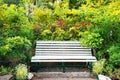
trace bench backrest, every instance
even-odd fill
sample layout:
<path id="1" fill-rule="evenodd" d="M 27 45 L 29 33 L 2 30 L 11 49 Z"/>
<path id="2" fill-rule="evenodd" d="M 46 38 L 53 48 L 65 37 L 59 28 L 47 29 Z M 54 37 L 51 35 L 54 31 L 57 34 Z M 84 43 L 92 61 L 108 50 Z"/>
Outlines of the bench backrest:
<path id="1" fill-rule="evenodd" d="M 35 53 L 36 56 L 43 55 L 53 55 L 54 56 L 59 55 L 57 56 L 61 55 L 68 56 L 66 55 L 73 56 L 77 56 L 77 55 L 81 56 L 79 55 L 84 56 L 92 56 L 91 51 L 91 49 L 87 47 L 82 47 L 80 42 L 78 41 L 37 41 L 36 46 L 36 53 L 35 51 L 36 55 Z"/>

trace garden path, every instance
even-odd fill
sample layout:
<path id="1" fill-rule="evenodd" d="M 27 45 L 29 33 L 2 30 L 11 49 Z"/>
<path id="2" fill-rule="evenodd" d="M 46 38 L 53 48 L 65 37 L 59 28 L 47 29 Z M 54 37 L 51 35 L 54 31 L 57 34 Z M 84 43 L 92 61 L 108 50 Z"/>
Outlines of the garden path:
<path id="1" fill-rule="evenodd" d="M 89 72 L 88 71 L 86 68 L 81 68 L 83 69 L 78 68 L 74 67 L 76 68 L 71 67 L 67 67 L 69 68 L 66 68 L 66 72 L 65 73 L 61 72 L 60 73 L 60 68 L 41 68 L 41 70 L 39 70 L 36 74 L 34 71 L 34 75 L 35 75 L 33 79 L 31 80 L 96 80 L 94 76 L 92 76 L 94 75 Z"/>

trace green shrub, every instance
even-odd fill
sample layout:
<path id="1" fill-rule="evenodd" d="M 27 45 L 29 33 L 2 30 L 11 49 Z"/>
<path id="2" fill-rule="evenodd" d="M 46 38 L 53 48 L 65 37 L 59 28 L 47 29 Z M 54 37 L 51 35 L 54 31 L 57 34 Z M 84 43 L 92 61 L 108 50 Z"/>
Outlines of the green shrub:
<path id="1" fill-rule="evenodd" d="M 52 38 L 52 32 L 49 30 L 44 30 L 41 34 L 42 39 L 45 40 L 51 40 Z"/>
<path id="2" fill-rule="evenodd" d="M 84 45 L 88 46 L 92 48 L 101 48 L 102 46 L 103 39 L 99 33 L 87 33 L 86 35 L 86 33 L 82 35 L 82 39 L 81 40 L 83 44 Z"/>
<path id="3" fill-rule="evenodd" d="M 105 61 L 105 59 L 102 59 L 93 63 L 93 73 L 96 74 L 101 74 L 103 72 Z"/>
<path id="4" fill-rule="evenodd" d="M 120 64 L 120 53 L 115 53 L 111 55 L 110 56 L 109 62 L 114 65 L 119 66 L 120 66 L 119 62 Z"/>
<path id="5" fill-rule="evenodd" d="M 3 0 L 4 3 L 9 4 L 19 4 L 20 0 Z"/>
<path id="6" fill-rule="evenodd" d="M 8 67 L 0 66 L 0 75 L 11 74 L 13 74 L 14 69 L 13 69 L 10 67 Z"/>
<path id="7" fill-rule="evenodd" d="M 59 28 L 57 28 L 55 32 L 54 31 L 52 38 L 53 36 L 53 40 L 64 40 L 64 36 L 65 32 L 63 29 Z"/>
<path id="8" fill-rule="evenodd" d="M 26 15 L 26 9 L 25 11 L 24 7 L 17 7 L 17 6 L 12 4 L 9 6 L 6 4 L 4 4 L 0 6 L 1 8 L 0 12 L 1 12 L 0 18 L 2 19 L 0 19 L 2 23 L 3 24 L 0 24 L 4 26 L 0 26 L 1 27 L 0 30 L 1 28 L 0 33 L 1 33 L 0 36 L 3 36 L 4 38 L 8 37 L 21 36 L 26 37 L 30 39 L 34 38 L 33 37 L 33 30 L 32 26 L 31 26 L 27 16 Z"/>
<path id="9" fill-rule="evenodd" d="M 1 50 L 1 53 L 5 56 L 8 61 L 15 63 L 20 61 L 21 60 L 25 60 L 27 56 L 26 54 L 28 53 L 30 48 L 31 48 L 31 42 L 26 38 L 18 36 L 14 37 L 11 37 L 7 38 L 6 43 L 5 47 L 4 45 L 3 48 L 5 50 Z"/>
<path id="10" fill-rule="evenodd" d="M 120 80 L 120 69 L 116 69 L 114 72 L 118 80 L 119 78 Z"/>
<path id="11" fill-rule="evenodd" d="M 16 79 L 22 80 L 27 79 L 28 71 L 27 66 L 24 64 L 20 64 L 15 67 L 15 72 L 16 70 L 15 75 Z"/>
<path id="12" fill-rule="evenodd" d="M 114 71 L 115 67 L 111 64 L 109 63 L 105 63 L 104 69 L 104 73 L 110 77 L 112 78 L 115 74 L 114 75 Z"/>
<path id="13" fill-rule="evenodd" d="M 120 53 L 119 49 L 120 49 L 119 45 L 114 45 L 110 46 L 110 48 L 106 51 L 108 51 L 110 58 L 109 56 L 109 61 L 112 65 L 116 66 L 120 66 L 119 62 L 120 64 Z"/>

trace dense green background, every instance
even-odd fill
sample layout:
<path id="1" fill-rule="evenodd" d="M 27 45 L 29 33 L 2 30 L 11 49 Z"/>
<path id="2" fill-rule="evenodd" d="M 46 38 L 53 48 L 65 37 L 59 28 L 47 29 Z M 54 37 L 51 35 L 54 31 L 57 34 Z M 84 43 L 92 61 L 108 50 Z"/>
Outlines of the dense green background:
<path id="1" fill-rule="evenodd" d="M 57 2 L 54 0 L 37 0 L 37 4 L 35 6 L 35 0 L 1 0 L 0 3 L 0 60 L 3 65 L 6 65 L 6 63 L 10 63 L 7 65 L 16 65 L 20 63 L 25 63 L 29 65 L 30 61 L 32 55 L 34 55 L 35 44 L 36 40 L 77 40 L 81 41 L 84 45 L 88 46 L 96 51 L 95 56 L 97 57 L 98 61 L 102 59 L 105 59 L 104 68 L 101 73 L 103 73 L 108 75 L 113 78 L 115 74 L 120 80 L 120 63 L 120 11 L 120 1 L 118 0 L 62 0 L 61 2 Z"/>

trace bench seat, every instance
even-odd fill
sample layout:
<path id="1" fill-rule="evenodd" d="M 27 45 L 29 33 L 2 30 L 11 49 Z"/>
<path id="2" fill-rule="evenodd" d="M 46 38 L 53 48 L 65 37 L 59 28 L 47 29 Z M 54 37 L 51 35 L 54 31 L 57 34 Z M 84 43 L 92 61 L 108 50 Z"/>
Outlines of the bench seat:
<path id="1" fill-rule="evenodd" d="M 61 56 L 62 55 L 58 56 L 50 56 L 44 55 L 46 56 L 41 55 L 43 56 L 36 56 L 32 57 L 32 62 L 92 62 L 96 61 L 96 58 L 92 56 L 84 56 L 78 55 L 80 56 L 76 55 L 78 56 L 73 55 L 75 56 L 63 56 L 65 55 Z"/>

